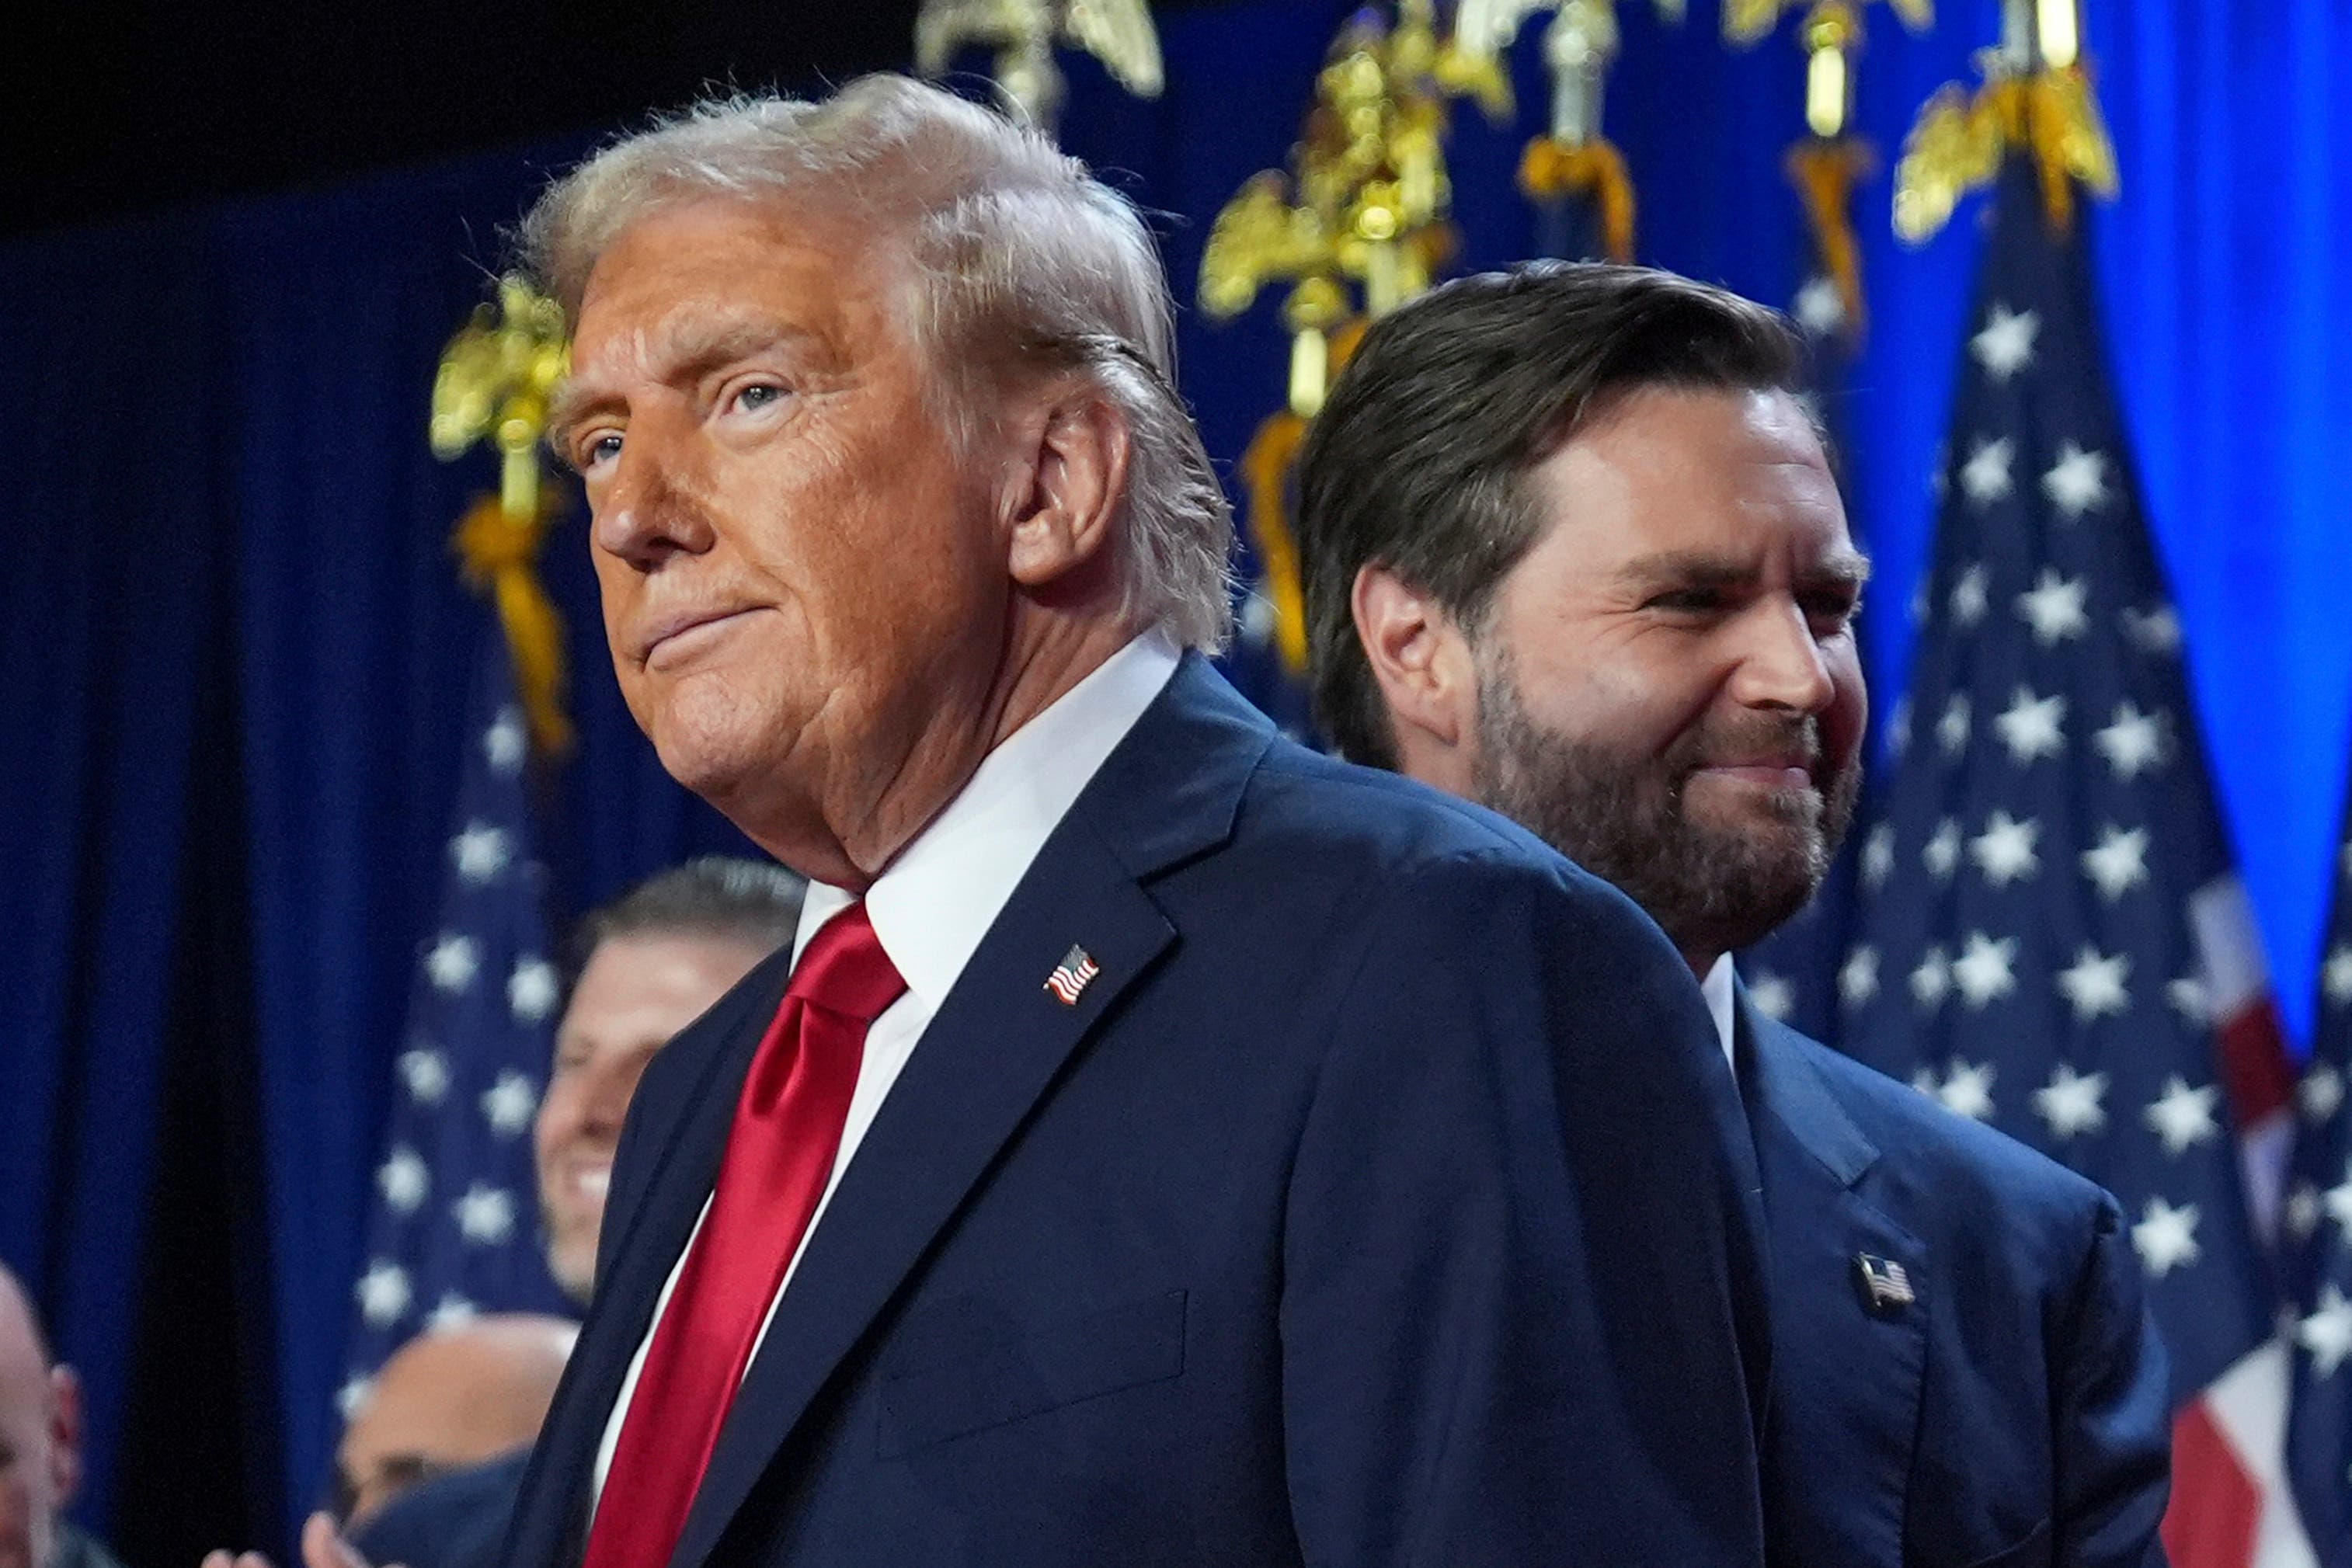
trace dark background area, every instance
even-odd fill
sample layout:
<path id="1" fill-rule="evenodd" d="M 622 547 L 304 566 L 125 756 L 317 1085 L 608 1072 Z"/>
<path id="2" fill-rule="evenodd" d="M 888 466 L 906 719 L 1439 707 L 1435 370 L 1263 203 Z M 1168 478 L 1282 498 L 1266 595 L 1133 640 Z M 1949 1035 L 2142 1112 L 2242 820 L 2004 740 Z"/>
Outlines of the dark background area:
<path id="1" fill-rule="evenodd" d="M 438 159 L 629 121 L 652 106 L 682 103 L 709 85 L 804 84 L 907 62 L 918 0 L 783 0 L 778 4 L 564 5 L 541 0 L 499 5 L 317 5 L 282 0 L 232 5 L 142 1 L 125 5 L 43 7 L 0 43 L 0 110 L 10 122 L 0 169 L 0 235 L 17 235 L 202 201 L 320 183 L 367 170 Z"/>

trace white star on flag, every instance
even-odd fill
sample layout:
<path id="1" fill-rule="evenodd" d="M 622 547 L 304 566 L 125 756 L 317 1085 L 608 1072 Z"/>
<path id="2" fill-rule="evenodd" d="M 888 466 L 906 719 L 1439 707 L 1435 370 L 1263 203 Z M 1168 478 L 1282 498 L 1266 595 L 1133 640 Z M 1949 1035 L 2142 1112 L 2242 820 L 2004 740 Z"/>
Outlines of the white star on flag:
<path id="1" fill-rule="evenodd" d="M 1979 1121 L 1990 1121 L 1994 1112 L 1994 1104 L 1989 1089 L 1996 1071 L 1991 1063 L 1973 1064 L 1956 1058 L 1946 1080 L 1937 1092 L 1937 1098 L 1950 1112 Z"/>
<path id="2" fill-rule="evenodd" d="M 2352 1003 L 2352 946 L 2338 945 L 2328 953 L 2323 970 L 2323 988 L 2327 1000 L 2333 1006 L 2340 1007 Z"/>
<path id="3" fill-rule="evenodd" d="M 2105 826 L 2098 844 L 2080 856 L 2084 871 L 2107 902 L 2112 903 L 2147 880 L 2146 853 L 2149 836 L 2145 829 L 2124 831 L 2111 824 Z"/>
<path id="4" fill-rule="evenodd" d="M 1790 981 L 1777 973 L 1759 969 L 1748 979 L 1748 988 L 1750 1002 L 1764 1017 L 1785 1022 L 1795 1008 L 1795 992 Z"/>
<path id="5" fill-rule="evenodd" d="M 554 1009 L 560 989 L 555 969 L 542 958 L 527 956 L 518 959 L 507 986 L 509 1004 L 516 1019 L 527 1023 L 536 1023 L 545 1019 Z"/>
<path id="6" fill-rule="evenodd" d="M 1947 755 L 1956 755 L 1965 748 L 1970 737 L 1972 713 L 1969 699 L 1965 693 L 1955 693 L 1949 699 L 1937 727 L 1938 743 Z"/>
<path id="7" fill-rule="evenodd" d="M 1951 964 L 1951 978 L 1969 1006 L 1979 1009 L 1994 999 L 2010 995 L 2016 988 L 2012 968 L 2018 942 L 2013 938 L 1992 939 L 1980 930 L 1969 934 L 1962 956 Z"/>
<path id="8" fill-rule="evenodd" d="M 346 1422 L 355 1418 L 373 1393 L 373 1379 L 364 1375 L 354 1373 L 345 1380 L 339 1389 L 336 1397 L 337 1408 Z"/>
<path id="9" fill-rule="evenodd" d="M 2287 1196 L 2284 1207 L 2284 1219 L 2291 1233 L 2299 1239 L 2308 1238 L 2315 1228 L 2321 1217 L 2321 1201 L 2316 1188 L 2308 1182 L 2296 1183 Z"/>
<path id="10" fill-rule="evenodd" d="M 2193 977 L 2182 977 L 2168 982 L 2165 988 L 2166 999 L 2191 1028 L 2206 1028 L 2211 1021 L 2207 988 L 2202 980 Z"/>
<path id="11" fill-rule="evenodd" d="M 2086 580 L 2062 578 L 2053 567 L 2044 569 L 2032 590 L 2017 599 L 2018 612 L 2031 626 L 2036 643 L 2049 648 L 2069 638 L 2081 635 L 2088 628 Z"/>
<path id="12" fill-rule="evenodd" d="M 1865 840 L 1861 860 L 1861 873 L 1865 884 L 1874 889 L 1882 886 L 1892 873 L 1895 862 L 1894 831 L 1891 824 L 1880 823 L 1874 826 Z"/>
<path id="13" fill-rule="evenodd" d="M 1854 947 L 1840 969 L 1838 981 L 1841 996 L 1849 1006 L 1860 1006 L 1873 998 L 1879 989 L 1878 956 L 1873 946 L 1862 945 Z"/>
<path id="14" fill-rule="evenodd" d="M 2033 1092 L 2032 1099 L 2035 1110 L 2043 1117 L 2054 1137 L 2063 1140 L 2083 1133 L 2096 1132 L 2104 1126 L 2106 1119 L 2101 1100 L 2110 1082 L 2106 1072 L 2078 1074 L 2071 1064 L 2059 1062 L 2048 1084 Z"/>
<path id="15" fill-rule="evenodd" d="M 478 1315 L 478 1310 L 474 1303 L 453 1291 L 444 1293 L 426 1319 L 427 1332 L 443 1333 L 469 1322 Z"/>
<path id="16" fill-rule="evenodd" d="M 2013 445 L 2007 437 L 1978 442 L 1960 471 L 1961 487 L 1970 501 L 1979 507 L 1989 507 L 2009 497 L 2014 489 L 2012 475 Z M 1973 617 L 1962 619 L 1960 624 L 1967 625 Z M 1958 609 L 1956 593 L 1955 612 Z"/>
<path id="17" fill-rule="evenodd" d="M 1242 638 L 1249 646 L 1263 647 L 1270 644 L 1274 637 L 1279 616 L 1275 605 L 1265 593 L 1254 589 L 1244 596 L 1239 617 Z"/>
<path id="18" fill-rule="evenodd" d="M 1941 946 L 1930 946 L 1908 977 L 1908 983 L 1916 999 L 1923 1009 L 1932 1010 L 1945 998 L 1950 988 L 1950 966 Z"/>
<path id="19" fill-rule="evenodd" d="M 2002 739 L 2015 763 L 2021 767 L 2040 758 L 2057 755 L 2063 747 L 2062 726 L 2067 705 L 2063 694 L 2038 698 L 2028 688 L 2017 687 L 2011 706 L 1998 716 L 1996 722 Z"/>
<path id="20" fill-rule="evenodd" d="M 421 1046 L 411 1049 L 400 1058 L 397 1067 L 410 1097 L 420 1104 L 437 1104 L 447 1092 L 451 1076 L 446 1055 L 437 1050 Z"/>
<path id="21" fill-rule="evenodd" d="M 2315 1125 L 2326 1123 L 2342 1105 L 2345 1096 L 2345 1083 L 2341 1075 L 2330 1063 L 2320 1061 L 2312 1064 L 2295 1088 L 2298 1106 L 2305 1119 Z"/>
<path id="22" fill-rule="evenodd" d="M 2324 1285 L 2313 1313 L 2298 1322 L 2294 1332 L 2297 1343 L 2312 1355 L 2314 1372 L 2322 1378 L 2332 1375 L 2352 1352 L 2352 1304 L 2332 1281 Z"/>
<path id="23" fill-rule="evenodd" d="M 1918 1093 L 1932 1100 L 1937 1098 L 1939 1087 L 1936 1076 L 1931 1068 L 1923 1065 L 1915 1070 L 1909 1081 L 1911 1087 Z"/>
<path id="24" fill-rule="evenodd" d="M 2021 822 L 2011 819 L 2005 810 L 1993 811 L 1983 832 L 1969 841 L 1969 853 L 1989 883 L 1999 888 L 2038 873 L 2039 862 L 2035 846 L 2040 829 L 2038 823 L 2030 820 Z"/>
<path id="25" fill-rule="evenodd" d="M 377 1181 L 385 1202 L 395 1211 L 404 1215 L 413 1213 L 421 1205 L 429 1188 L 429 1172 L 425 1161 L 414 1149 L 404 1145 L 394 1149 L 377 1172 Z"/>
<path id="26" fill-rule="evenodd" d="M 1947 817 L 1940 821 L 1935 832 L 1922 848 L 1922 862 L 1932 876 L 1940 881 L 1948 879 L 1957 866 L 1961 851 L 1961 833 L 1958 821 Z"/>
<path id="27" fill-rule="evenodd" d="M 2347 1243 L 2352 1241 L 2352 1165 L 2348 1165 L 2344 1181 L 2327 1189 L 2322 1197 L 2322 1203 L 2327 1217 L 2336 1224 Z"/>
<path id="28" fill-rule="evenodd" d="M 2121 620 L 2127 638 L 2144 653 L 2168 656 L 2179 652 L 2183 637 L 2176 611 L 2168 604 L 2159 603 L 2150 611 L 2144 612 L 2127 609 L 2122 612 Z"/>
<path id="29" fill-rule="evenodd" d="M 2161 759 L 2166 746 L 2162 715 L 2142 715 L 2133 703 L 2126 701 L 2118 704 L 2111 724 L 2095 733 L 2094 743 L 2105 757 L 2116 779 L 2127 782 Z"/>
<path id="30" fill-rule="evenodd" d="M 1954 587 L 1949 597 L 1949 612 L 1955 622 L 1963 628 L 1972 626 L 1981 620 L 1989 605 L 1989 572 L 1981 563 L 1969 565 Z M 2006 488 L 2007 442 L 1996 444 L 2001 448 L 2001 483 Z"/>
<path id="31" fill-rule="evenodd" d="M 476 944 L 468 937 L 454 933 L 442 936 L 428 955 L 425 963 L 430 980 L 436 988 L 447 993 L 461 992 L 470 984 L 478 967 L 479 961 Z"/>
<path id="32" fill-rule="evenodd" d="M 1832 335 L 1844 326 L 1846 314 L 1842 294 L 1832 278 L 1817 275 L 1808 280 L 1799 290 L 1794 299 L 1792 313 L 1800 324 L 1811 334 L 1824 337 Z"/>
<path id="33" fill-rule="evenodd" d="M 379 1329 L 388 1327 L 407 1309 L 411 1297 L 411 1286 L 406 1270 L 386 1259 L 373 1260 L 354 1287 L 363 1314 L 369 1322 Z"/>
<path id="34" fill-rule="evenodd" d="M 2042 489 L 2051 502 L 2068 520 L 2077 520 L 2087 512 L 2105 506 L 2109 498 L 2106 482 L 2106 461 L 2103 454 L 2085 451 L 2071 441 L 2061 444 L 2057 460 L 2042 477 Z"/>
<path id="35" fill-rule="evenodd" d="M 511 1193 L 478 1182 L 453 1207 L 464 1239 L 478 1245 L 499 1245 L 512 1234 L 515 1221 L 515 1203 Z"/>
<path id="36" fill-rule="evenodd" d="M 1889 744 L 1892 755 L 1898 757 L 1909 747 L 1912 712 L 1908 694 L 1898 698 L 1888 724 Z"/>
<path id="37" fill-rule="evenodd" d="M 513 706 L 501 709 L 483 737 L 485 758 L 493 771 L 509 777 L 520 768 L 527 752 L 527 733 L 520 714 Z"/>
<path id="38" fill-rule="evenodd" d="M 2149 1197 L 2141 1220 L 2133 1226 L 2132 1240 L 2149 1276 L 2161 1281 L 2176 1267 L 2194 1263 L 2200 1258 L 2200 1248 L 2194 1234 L 2199 1217 L 2198 1206 L 2189 1203 L 2175 1208 L 2160 1197 Z"/>
<path id="39" fill-rule="evenodd" d="M 537 1108 L 538 1097 L 532 1082 L 520 1071 L 509 1069 L 499 1075 L 493 1087 L 483 1094 L 480 1102 L 482 1110 L 493 1130 L 502 1135 L 513 1135 L 529 1125 Z"/>
<path id="40" fill-rule="evenodd" d="M 2119 1016 L 2128 1009 L 2129 998 L 2126 985 L 2131 965 L 2127 954 L 2102 956 L 2087 944 L 2080 948 L 2075 964 L 2056 975 L 2056 984 L 2072 1006 L 2077 1024 L 2089 1024 L 2103 1016 Z"/>
<path id="41" fill-rule="evenodd" d="M 471 823 L 450 841 L 449 850 L 454 866 L 462 879 L 472 885 L 483 885 L 492 881 L 511 863 L 512 852 L 508 834 L 496 827 L 478 821 Z"/>
<path id="42" fill-rule="evenodd" d="M 2178 1074 L 2168 1077 L 2162 1095 L 2147 1108 L 2144 1118 L 2152 1131 L 2156 1132 L 2169 1155 L 2176 1156 L 2218 1134 L 2219 1129 L 2213 1113 L 2219 1092 L 2214 1085 L 2193 1089 Z"/>
<path id="43" fill-rule="evenodd" d="M 1987 317 L 1987 324 L 1969 341 L 1971 354 L 1995 381 L 2004 382 L 2032 362 L 2040 325 L 2038 314 L 2032 310 L 2013 313 L 2004 303 L 1995 302 Z"/>

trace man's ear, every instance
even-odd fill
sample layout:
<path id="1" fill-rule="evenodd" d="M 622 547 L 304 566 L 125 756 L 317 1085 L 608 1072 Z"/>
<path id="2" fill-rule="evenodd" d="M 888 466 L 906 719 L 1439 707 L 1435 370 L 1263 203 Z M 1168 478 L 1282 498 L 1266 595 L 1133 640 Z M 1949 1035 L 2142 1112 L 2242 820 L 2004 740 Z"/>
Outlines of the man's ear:
<path id="1" fill-rule="evenodd" d="M 1361 568 L 1352 586 L 1350 604 L 1355 628 L 1391 718 L 1402 770 L 1443 788 L 1466 789 L 1476 729 L 1477 694 L 1475 666 L 1468 643 L 1454 622 L 1431 595 L 1380 564 Z"/>
<path id="2" fill-rule="evenodd" d="M 49 1372 L 49 1452 L 54 1499 L 59 1510 L 70 1503 L 78 1492 L 82 1479 L 83 1402 L 79 1378 L 68 1365 L 58 1364 Z"/>
<path id="3" fill-rule="evenodd" d="M 1125 495 L 1131 445 L 1126 419 L 1095 382 L 1073 377 L 1056 384 L 1052 393 L 1033 406 L 1031 417 L 1022 427 L 1027 438 L 1013 466 L 1014 481 L 1006 498 L 1010 528 L 1008 567 L 1014 580 L 1034 591 L 1047 588 L 1090 562 L 1108 562 L 1111 530 Z"/>

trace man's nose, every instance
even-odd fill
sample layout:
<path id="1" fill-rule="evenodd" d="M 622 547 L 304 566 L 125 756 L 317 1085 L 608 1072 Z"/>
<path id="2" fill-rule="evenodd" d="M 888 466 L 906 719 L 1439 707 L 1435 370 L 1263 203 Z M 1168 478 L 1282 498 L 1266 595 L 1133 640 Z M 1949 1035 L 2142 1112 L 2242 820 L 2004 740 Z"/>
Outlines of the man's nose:
<path id="1" fill-rule="evenodd" d="M 653 570 L 672 555 L 701 553 L 709 549 L 714 538 L 706 509 L 694 499 L 697 476 L 682 467 L 683 458 L 649 421 L 646 428 L 632 428 L 614 460 L 614 469 L 593 507 L 592 538 L 596 548 L 640 570 Z"/>
<path id="2" fill-rule="evenodd" d="M 1834 685 L 1826 658 L 1804 610 L 1791 601 L 1766 601 L 1754 606 L 1739 623 L 1738 663 L 1732 684 L 1734 694 L 1744 706 L 1811 714 L 1826 709 L 1833 698 Z"/>
<path id="3" fill-rule="evenodd" d="M 637 1073 L 619 1064 L 613 1064 L 597 1069 L 583 1088 L 582 1119 L 584 1125 L 592 1130 L 617 1134 L 624 1121 L 635 1087 Z"/>

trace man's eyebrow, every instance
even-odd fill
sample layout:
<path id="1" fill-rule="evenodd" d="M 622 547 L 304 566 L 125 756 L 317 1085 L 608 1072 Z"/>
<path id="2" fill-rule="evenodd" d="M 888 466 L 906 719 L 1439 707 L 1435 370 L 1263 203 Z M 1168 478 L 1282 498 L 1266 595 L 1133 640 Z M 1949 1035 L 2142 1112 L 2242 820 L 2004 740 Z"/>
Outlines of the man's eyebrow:
<path id="1" fill-rule="evenodd" d="M 670 385 L 689 384 L 709 372 L 785 343 L 813 340 L 815 335 L 802 329 L 768 319 L 743 319 L 708 326 L 696 326 L 660 331 L 647 356 L 658 382 Z M 560 452 L 572 429 L 590 414 L 615 405 L 622 400 L 617 392 L 591 382 L 567 378 L 551 396 L 547 424 L 548 439 Z"/>
<path id="2" fill-rule="evenodd" d="M 1622 580 L 1632 582 L 1677 581 L 1704 585 L 1732 584 L 1750 580 L 1758 574 L 1755 564 L 1748 559 L 1701 551 L 1666 550 L 1636 557 L 1619 567 L 1614 575 Z M 1845 582 L 1859 586 L 1868 580 L 1873 571 L 1869 557 L 1851 549 L 1839 552 L 1807 569 L 1802 574 L 1808 580 Z"/>
<path id="3" fill-rule="evenodd" d="M 1677 582 L 1703 586 L 1728 585 L 1749 580 L 1757 575 L 1753 563 L 1727 556 L 1696 551 L 1666 550 L 1636 557 L 1619 567 L 1614 574 L 1622 582 L 1635 583 Z"/>

